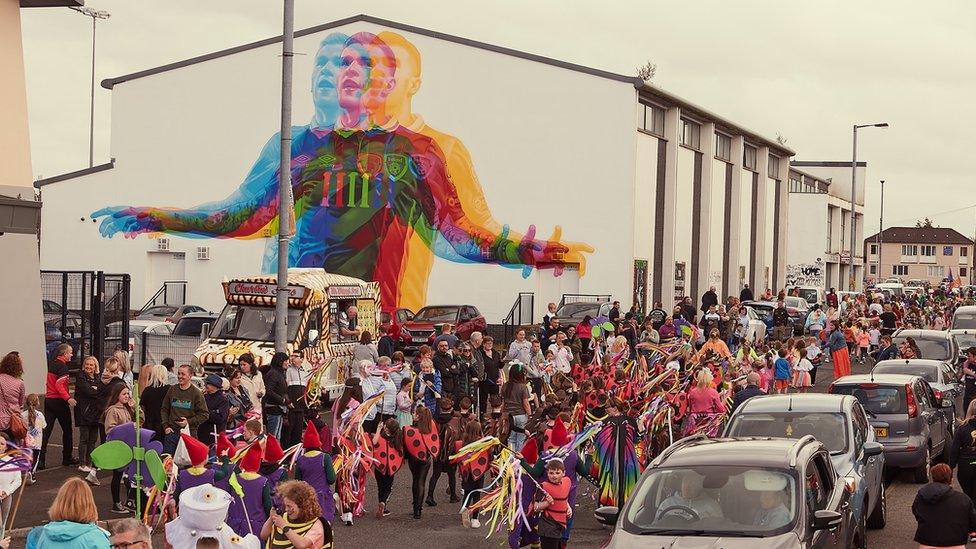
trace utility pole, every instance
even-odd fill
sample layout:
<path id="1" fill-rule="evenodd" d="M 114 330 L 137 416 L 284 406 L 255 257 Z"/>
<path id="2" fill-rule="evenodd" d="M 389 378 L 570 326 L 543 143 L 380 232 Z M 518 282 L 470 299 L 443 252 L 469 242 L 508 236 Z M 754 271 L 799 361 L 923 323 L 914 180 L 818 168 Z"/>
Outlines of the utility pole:
<path id="1" fill-rule="evenodd" d="M 94 123 L 94 104 L 95 82 L 96 22 L 99 19 L 107 19 L 111 16 L 107 11 L 97 10 L 86 7 L 79 7 L 73 6 L 71 9 L 92 19 L 92 43 L 90 83 L 90 100 L 89 157 L 89 167 L 93 167 L 93 145 Z"/>
<path id="2" fill-rule="evenodd" d="M 879 229 L 877 237 L 877 258 L 876 283 L 881 280 L 881 258 L 883 238 L 882 236 L 883 228 L 884 189 L 885 180 L 880 180 L 881 193 L 880 198 L 880 206 Z"/>
<path id="3" fill-rule="evenodd" d="M 854 291 L 856 286 L 855 269 L 855 263 L 854 259 L 855 253 L 856 227 L 856 187 L 857 153 L 857 132 L 859 128 L 874 127 L 884 128 L 888 127 L 888 123 L 878 123 L 874 124 L 853 125 L 853 134 L 852 175 L 852 182 L 850 202 L 851 202 L 851 229 L 850 246 L 849 269 L 849 290 Z"/>
<path id="4" fill-rule="evenodd" d="M 291 116 L 294 25 L 294 0 L 283 0 L 282 72 L 281 85 L 281 115 L 280 144 L 278 228 L 278 260 L 275 327 L 275 351 L 286 352 L 288 328 L 287 319 L 289 290 L 288 285 L 288 272 L 289 240 L 293 233 L 294 219 L 294 209 L 290 170 L 291 137 Z"/>

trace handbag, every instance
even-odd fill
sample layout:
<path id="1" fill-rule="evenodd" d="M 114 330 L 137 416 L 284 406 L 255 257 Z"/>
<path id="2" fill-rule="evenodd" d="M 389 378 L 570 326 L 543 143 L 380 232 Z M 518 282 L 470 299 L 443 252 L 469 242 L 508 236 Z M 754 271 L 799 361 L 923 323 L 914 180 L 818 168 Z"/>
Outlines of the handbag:
<path id="1" fill-rule="evenodd" d="M 28 433 L 27 427 L 20 414 L 16 414 L 11 410 L 6 398 L 2 383 L 0 383 L 0 398 L 2 398 L 10 417 L 9 426 L 9 431 L 15 440 L 20 441 L 26 438 Z"/>

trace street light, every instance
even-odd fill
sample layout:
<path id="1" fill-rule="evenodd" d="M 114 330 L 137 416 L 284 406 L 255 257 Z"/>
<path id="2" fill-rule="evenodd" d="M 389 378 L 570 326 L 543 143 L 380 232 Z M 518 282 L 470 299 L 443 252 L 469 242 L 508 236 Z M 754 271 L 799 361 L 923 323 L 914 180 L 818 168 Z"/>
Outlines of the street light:
<path id="1" fill-rule="evenodd" d="M 99 19 L 108 19 L 111 15 L 106 11 L 83 7 L 71 6 L 71 9 L 92 19 L 92 44 L 91 67 L 90 104 L 90 124 L 89 147 L 89 167 L 93 167 L 93 144 L 94 122 L 94 102 L 95 80 L 95 57 L 96 21 Z"/>
<path id="2" fill-rule="evenodd" d="M 884 186 L 885 180 L 880 180 L 880 186 L 881 190 L 880 195 L 880 205 L 879 228 L 877 236 L 877 259 L 876 282 L 881 280 L 881 259 L 883 223 L 884 193 Z"/>
<path id="3" fill-rule="evenodd" d="M 855 269 L 854 265 L 856 230 L 856 214 L 855 209 L 857 154 L 857 132 L 859 128 L 875 127 L 882 128 L 887 128 L 889 123 L 877 123 L 873 124 L 855 124 L 853 127 L 853 148 L 852 171 L 851 213 L 851 236 L 850 240 L 849 277 L 849 291 L 855 291 Z"/>

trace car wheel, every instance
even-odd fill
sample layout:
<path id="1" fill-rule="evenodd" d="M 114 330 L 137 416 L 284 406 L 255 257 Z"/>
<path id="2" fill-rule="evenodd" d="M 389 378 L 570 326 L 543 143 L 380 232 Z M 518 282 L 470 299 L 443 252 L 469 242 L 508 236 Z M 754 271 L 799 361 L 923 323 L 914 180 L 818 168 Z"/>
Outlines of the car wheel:
<path id="1" fill-rule="evenodd" d="M 921 464 L 913 469 L 913 481 L 917 484 L 923 484 L 929 482 L 929 471 L 932 461 L 931 452 L 931 448 L 927 445 L 925 449 L 925 455 Z"/>
<path id="2" fill-rule="evenodd" d="M 885 483 L 881 481 L 879 497 L 874 509 L 867 520 L 867 527 L 871 529 L 880 529 L 885 527 L 886 523 L 886 508 L 887 504 L 886 499 L 886 492 Z"/>

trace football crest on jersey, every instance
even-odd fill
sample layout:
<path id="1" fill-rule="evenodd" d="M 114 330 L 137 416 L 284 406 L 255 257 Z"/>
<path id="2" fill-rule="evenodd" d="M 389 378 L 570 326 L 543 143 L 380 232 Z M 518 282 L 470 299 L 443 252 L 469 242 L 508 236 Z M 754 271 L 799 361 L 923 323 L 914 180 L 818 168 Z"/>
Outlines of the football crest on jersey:
<path id="1" fill-rule="evenodd" d="M 408 165 L 408 159 L 407 155 L 403 154 L 390 153 L 384 155 L 384 162 L 386 171 L 393 180 L 398 180 L 406 173 Z"/>

